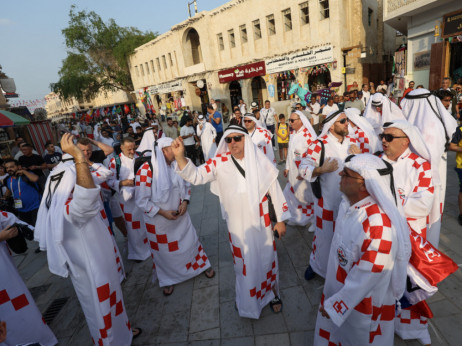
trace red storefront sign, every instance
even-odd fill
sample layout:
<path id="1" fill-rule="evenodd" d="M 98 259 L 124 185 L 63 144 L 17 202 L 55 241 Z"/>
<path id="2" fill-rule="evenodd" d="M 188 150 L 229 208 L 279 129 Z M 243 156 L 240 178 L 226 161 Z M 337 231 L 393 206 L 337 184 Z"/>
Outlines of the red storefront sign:
<path id="1" fill-rule="evenodd" d="M 258 76 L 262 76 L 266 74 L 265 61 L 261 61 L 259 62 L 241 66 L 234 68 L 223 70 L 218 72 L 219 82 L 222 83 L 227 83 L 236 80 L 251 78 Z"/>

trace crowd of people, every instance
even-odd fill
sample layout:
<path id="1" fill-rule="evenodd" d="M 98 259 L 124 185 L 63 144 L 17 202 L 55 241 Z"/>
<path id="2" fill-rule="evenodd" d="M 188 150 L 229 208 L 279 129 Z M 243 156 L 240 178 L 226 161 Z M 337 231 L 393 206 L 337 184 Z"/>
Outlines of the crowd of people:
<path id="1" fill-rule="evenodd" d="M 457 169 L 461 182 L 459 221 L 462 225 L 462 127 L 458 127 L 460 87 L 453 94 L 445 78 L 441 89 L 433 93 L 423 88 L 414 89 L 413 81 L 398 106 L 387 95 L 387 86 L 383 81 L 373 90 L 365 83 L 360 91 L 353 85 L 343 96 L 335 95 L 325 98 L 313 95 L 306 106 L 299 102 L 286 114 L 278 114 L 267 100 L 261 110 L 254 101 L 249 108 L 242 100 L 234 108 L 228 125 L 214 103 L 207 106 L 207 114 L 185 111 L 181 118 L 167 117 L 165 123 L 152 114 L 135 118 L 129 114 L 105 118 L 98 122 L 71 121 L 58 124 L 60 143 L 47 142 L 41 156 L 31 144 L 18 137 L 9 157 L 4 157 L 0 170 L 2 206 L 0 217 L 0 276 L 12 278 L 0 282 L 0 340 L 12 345 L 32 343 L 54 345 L 58 342 L 49 327 L 43 323 L 37 306 L 13 264 L 7 247 L 19 252 L 28 250 L 12 246 L 13 242 L 28 239 L 24 227 L 34 230 L 33 238 L 39 245 L 35 252 L 46 251 L 49 270 L 59 276 L 70 277 L 85 316 L 93 343 L 100 345 L 129 345 L 143 330 L 131 326 L 125 309 L 121 284 L 125 277 L 122 256 L 138 263 L 151 258 L 153 282 L 157 281 L 166 297 L 174 294 L 175 285 L 199 275 L 212 279 L 216 274 L 188 214 L 192 185 L 211 183 L 209 190 L 219 198 L 223 217 L 227 224 L 236 280 L 236 310 L 240 317 L 257 319 L 266 305 L 279 314 L 284 306 L 279 291 L 279 270 L 276 239 L 285 235 L 287 225 L 313 232 L 312 249 L 305 273 L 306 281 L 318 277 L 325 280 L 316 323 L 314 341 L 316 345 L 392 345 L 395 332 L 403 339 L 417 339 L 426 346 L 431 343 L 427 322 L 433 315 L 425 301 L 437 291 L 436 285 L 457 269 L 457 265 L 438 249 L 446 186 L 447 150 L 457 151 Z M 119 250 L 113 234 L 117 229 L 126 239 L 126 253 Z M 287 184 L 282 188 L 278 182 L 279 168 L 283 169 Z"/>

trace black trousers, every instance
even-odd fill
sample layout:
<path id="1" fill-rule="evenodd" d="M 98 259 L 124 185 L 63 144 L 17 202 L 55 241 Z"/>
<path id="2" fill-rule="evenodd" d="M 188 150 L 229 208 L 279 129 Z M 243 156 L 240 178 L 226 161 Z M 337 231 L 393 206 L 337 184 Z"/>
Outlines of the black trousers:
<path id="1" fill-rule="evenodd" d="M 18 212 L 18 217 L 20 220 L 25 222 L 29 224 L 30 225 L 35 227 L 36 222 L 37 218 L 38 210 L 40 209 L 36 209 L 31 211 L 25 212 Z"/>
<path id="2" fill-rule="evenodd" d="M 191 159 L 192 163 L 193 162 L 195 166 L 196 164 L 196 156 L 197 158 L 196 152 L 197 154 L 195 145 L 187 145 L 189 146 L 185 146 L 186 156 Z"/>

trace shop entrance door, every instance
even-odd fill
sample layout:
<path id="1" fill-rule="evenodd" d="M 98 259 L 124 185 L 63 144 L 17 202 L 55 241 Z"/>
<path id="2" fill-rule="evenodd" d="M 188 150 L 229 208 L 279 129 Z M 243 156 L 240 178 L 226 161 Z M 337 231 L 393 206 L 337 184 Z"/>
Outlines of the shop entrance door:
<path id="1" fill-rule="evenodd" d="M 258 102 L 257 103 L 259 108 L 263 107 L 263 101 L 264 96 L 263 94 L 263 90 L 266 90 L 266 84 L 262 77 L 254 77 L 251 84 L 252 88 L 252 101 Z"/>
<path id="2" fill-rule="evenodd" d="M 230 92 L 230 96 L 232 110 L 237 104 L 238 106 L 239 102 L 239 101 L 242 97 L 242 92 L 240 84 L 238 81 L 232 81 L 229 86 Z"/>

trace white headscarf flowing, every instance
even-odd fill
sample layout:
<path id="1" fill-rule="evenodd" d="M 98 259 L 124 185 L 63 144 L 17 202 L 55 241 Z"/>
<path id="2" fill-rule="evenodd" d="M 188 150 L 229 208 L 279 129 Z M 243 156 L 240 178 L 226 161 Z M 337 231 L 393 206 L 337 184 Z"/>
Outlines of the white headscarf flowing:
<path id="1" fill-rule="evenodd" d="M 407 268 L 411 252 L 411 248 L 408 225 L 401 209 L 401 204 L 396 202 L 396 198 L 394 195 L 394 187 L 391 183 L 392 176 L 392 168 L 381 159 L 371 154 L 361 154 L 353 156 L 348 162 L 344 162 L 346 167 L 361 175 L 364 179 L 367 191 L 389 218 L 392 226 L 396 232 L 397 243 L 397 254 L 392 273 L 392 288 L 394 296 L 398 301 L 401 298 L 405 290 L 407 274 Z"/>
<path id="2" fill-rule="evenodd" d="M 360 110 L 356 108 L 348 108 L 344 111 L 349 120 L 350 120 L 365 133 L 369 141 L 369 144 L 373 153 L 382 150 L 381 144 L 372 126 L 365 118 L 360 115 Z"/>
<path id="3" fill-rule="evenodd" d="M 365 109 L 364 114 L 364 118 L 369 121 L 377 133 L 381 132 L 381 128 L 384 123 L 399 119 L 404 120 L 406 119 L 403 113 L 399 107 L 380 92 L 377 92 L 370 97 Z M 382 115 L 374 108 L 381 105 L 382 109 Z"/>
<path id="4" fill-rule="evenodd" d="M 76 174 L 74 162 L 72 158 L 69 154 L 64 154 L 60 163 L 53 169 L 48 178 L 46 183 L 43 197 L 40 206 L 35 227 L 34 240 L 38 242 L 40 249 L 47 252 L 47 258 L 50 271 L 54 274 L 64 277 L 68 277 L 68 266 L 72 269 L 72 264 L 63 246 L 63 238 L 64 216 L 67 200 L 70 197 L 76 183 Z"/>
<path id="5" fill-rule="evenodd" d="M 153 154 L 154 143 L 156 142 L 156 139 L 152 130 L 153 129 L 147 129 L 144 133 L 142 139 L 138 148 L 137 149 L 138 152 L 143 152 L 150 149 Z"/>
<path id="6" fill-rule="evenodd" d="M 170 190 L 172 186 L 172 182 L 170 178 L 170 174 L 168 168 L 162 149 L 166 147 L 171 146 L 173 139 L 169 137 L 165 137 L 157 140 L 157 145 L 155 145 L 155 155 L 151 155 L 151 162 L 153 171 L 152 174 L 155 179 L 156 183 L 151 185 L 152 194 L 151 200 L 155 203 L 165 203 L 168 199 Z M 154 152 L 154 147 L 151 152 Z"/>
<path id="7" fill-rule="evenodd" d="M 238 133 L 244 135 L 245 142 L 244 147 L 245 173 L 246 187 L 249 205 L 251 208 L 252 220 L 249 220 L 252 226 L 261 230 L 260 204 L 263 198 L 268 192 L 269 188 L 278 177 L 278 170 L 262 151 L 255 146 L 246 129 L 237 125 L 230 125 L 225 131 L 217 149 L 216 155 L 222 155 L 229 152 L 228 145 L 225 141 L 226 137 L 233 133 Z M 220 186 L 217 180 L 211 182 L 211 192 L 222 198 L 223 191 L 220 191 Z M 233 182 L 228 182 L 231 186 Z"/>
<path id="8" fill-rule="evenodd" d="M 401 106 L 407 118 L 407 121 L 419 129 L 430 152 L 433 169 L 434 164 L 436 169 L 440 166 L 441 158 L 445 152 L 445 147 L 447 140 L 449 143 L 457 127 L 457 122 L 444 107 L 440 100 L 435 96 L 431 94 L 428 90 L 422 88 L 410 91 L 401 102 Z"/>
<path id="9" fill-rule="evenodd" d="M 323 126 L 320 134 L 318 137 L 320 138 L 326 135 L 329 131 L 331 127 L 343 113 L 344 114 L 346 113 L 343 111 L 332 111 L 334 112 L 329 113 L 322 123 Z"/>
<path id="10" fill-rule="evenodd" d="M 314 140 L 317 136 L 317 135 L 310 122 L 308 119 L 301 111 L 297 110 L 293 112 L 293 113 L 297 114 L 302 122 L 304 127 L 308 130 L 310 134 L 313 138 Z"/>

